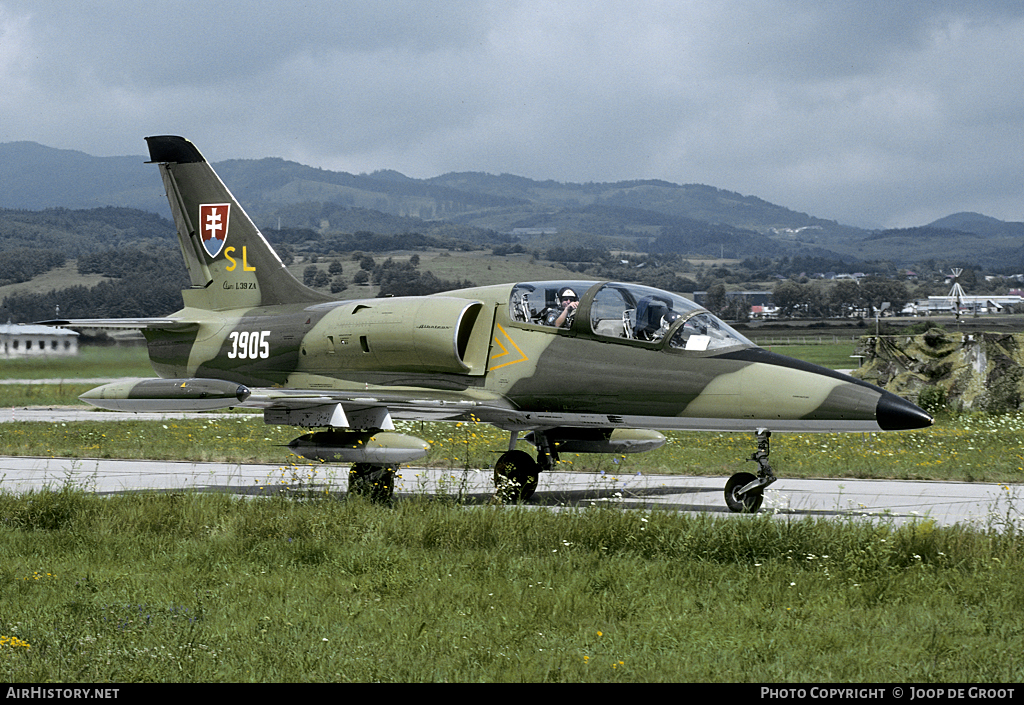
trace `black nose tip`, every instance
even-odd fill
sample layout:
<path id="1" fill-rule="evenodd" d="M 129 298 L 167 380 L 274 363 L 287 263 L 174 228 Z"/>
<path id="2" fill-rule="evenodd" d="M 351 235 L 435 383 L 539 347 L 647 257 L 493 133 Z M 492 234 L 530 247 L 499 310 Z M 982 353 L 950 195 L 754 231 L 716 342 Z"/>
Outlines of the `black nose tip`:
<path id="1" fill-rule="evenodd" d="M 933 422 L 933 418 L 923 410 L 912 403 L 892 393 L 884 392 L 876 405 L 876 420 L 881 429 L 887 431 L 909 430 L 929 427 Z"/>

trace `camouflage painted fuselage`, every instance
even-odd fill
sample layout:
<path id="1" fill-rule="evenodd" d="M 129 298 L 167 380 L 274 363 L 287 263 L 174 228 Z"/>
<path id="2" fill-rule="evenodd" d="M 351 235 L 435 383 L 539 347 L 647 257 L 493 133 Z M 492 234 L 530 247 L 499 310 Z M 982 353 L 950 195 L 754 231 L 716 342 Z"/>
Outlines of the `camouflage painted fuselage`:
<path id="1" fill-rule="evenodd" d="M 161 377 L 226 379 L 254 388 L 275 388 L 361 395 L 390 405 L 395 418 L 475 418 L 511 430 L 559 426 L 729 430 L 754 430 L 765 427 L 781 431 L 891 430 L 913 425 L 922 418 L 906 401 L 851 377 L 774 354 L 739 340 L 722 349 L 693 351 L 671 346 L 669 334 L 654 342 L 601 335 L 590 327 L 587 306 L 605 283 L 576 283 L 586 294 L 571 328 L 561 329 L 512 319 L 508 313 L 513 284 L 464 290 L 433 297 L 358 300 L 307 305 L 292 304 L 203 314 L 206 319 L 196 330 L 184 332 L 148 331 L 151 359 Z M 405 408 L 410 397 L 432 402 L 421 409 Z M 195 312 L 185 309 L 175 316 L 195 318 Z M 450 412 L 438 402 L 450 401 Z"/>
<path id="2" fill-rule="evenodd" d="M 190 398 L 223 397 L 223 405 L 263 407 L 267 422 L 386 429 L 392 418 L 478 420 L 512 431 L 564 428 L 838 431 L 894 430 L 926 426 L 932 419 L 914 405 L 884 390 L 835 372 L 766 352 L 684 297 L 647 287 L 607 282 L 528 282 L 460 290 L 434 296 L 335 301 L 306 287 L 289 274 L 276 254 L 193 145 L 177 136 L 148 138 L 152 159 L 159 164 L 193 286 L 183 293 L 185 308 L 170 317 L 138 321 L 148 341 L 152 363 L 167 385 L 151 382 L 145 391 L 123 382 L 105 386 L 82 397 L 106 408 L 139 409 L 138 399 L 155 408 L 164 389 L 171 408 L 182 408 Z M 558 305 L 557 292 L 570 286 L 579 296 L 578 308 L 566 327 L 544 325 Z"/>

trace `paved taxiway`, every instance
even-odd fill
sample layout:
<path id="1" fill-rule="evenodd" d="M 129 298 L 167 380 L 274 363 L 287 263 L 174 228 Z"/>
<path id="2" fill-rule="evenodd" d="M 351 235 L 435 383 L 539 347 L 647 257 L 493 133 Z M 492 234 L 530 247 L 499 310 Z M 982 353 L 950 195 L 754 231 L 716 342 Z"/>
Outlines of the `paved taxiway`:
<path id="1" fill-rule="evenodd" d="M 300 466 L 154 461 L 0 457 L 0 491 L 17 492 L 60 487 L 67 483 L 98 493 L 137 491 L 223 491 L 246 495 L 260 495 L 298 485 L 294 478 L 332 492 L 343 493 L 347 484 L 347 466 Z M 1024 492 L 1014 485 L 1005 490 L 1000 484 L 845 479 L 813 480 L 786 478 L 782 469 L 779 480 L 767 490 L 762 510 L 789 516 L 854 517 L 888 517 L 897 523 L 927 517 L 943 525 L 967 523 L 982 527 L 995 526 L 1008 515 L 1018 520 L 1024 513 Z M 588 506 L 592 503 L 606 503 L 627 508 L 660 508 L 679 511 L 729 514 L 722 492 L 727 478 L 668 475 L 624 475 L 552 472 L 541 475 L 540 487 L 529 503 L 536 506 Z M 395 488 L 398 497 L 419 493 L 461 494 L 469 502 L 486 503 L 494 493 L 491 471 L 455 472 L 403 466 Z M 163 420 L 193 416 L 227 416 L 231 414 L 135 413 L 110 412 L 74 407 L 0 408 L 0 423 L 14 421 L 63 422 L 90 420 Z"/>
<path id="2" fill-rule="evenodd" d="M 57 489 L 68 484 L 101 494 L 137 491 L 216 491 L 258 496 L 298 487 L 343 494 L 346 486 L 346 466 L 305 466 L 123 460 L 0 457 L 0 491 L 17 493 L 45 488 Z M 928 517 L 943 525 L 969 523 L 983 528 L 995 524 L 1008 513 L 1018 519 L 1024 512 L 1024 499 L 996 484 L 862 480 L 805 480 L 782 478 L 768 490 L 762 510 L 785 516 L 856 517 L 888 517 L 896 523 Z M 542 475 L 539 489 L 529 504 L 542 507 L 587 506 L 597 503 L 634 509 L 647 508 L 728 514 L 722 493 L 726 478 L 667 475 L 624 475 L 552 472 Z M 489 501 L 494 488 L 490 471 L 457 471 L 404 467 L 396 480 L 396 497 L 420 493 L 460 494 L 469 504 Z"/>

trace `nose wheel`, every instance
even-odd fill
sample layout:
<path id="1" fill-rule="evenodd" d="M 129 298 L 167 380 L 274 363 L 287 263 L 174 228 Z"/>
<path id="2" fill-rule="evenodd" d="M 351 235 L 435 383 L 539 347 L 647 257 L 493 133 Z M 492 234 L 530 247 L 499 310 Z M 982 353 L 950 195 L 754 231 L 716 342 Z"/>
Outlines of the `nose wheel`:
<path id="1" fill-rule="evenodd" d="M 727 482 L 724 493 L 727 505 L 731 511 L 739 513 L 754 513 L 758 511 L 763 501 L 763 493 L 765 488 L 777 480 L 768 460 L 770 452 L 770 431 L 766 429 L 759 429 L 757 433 L 757 451 L 746 460 L 758 463 L 758 471 L 756 475 L 746 472 L 735 473 Z"/>
<path id="2" fill-rule="evenodd" d="M 763 490 L 757 486 L 757 476 L 746 472 L 739 472 L 730 477 L 725 487 L 725 500 L 730 510 L 737 513 L 757 513 L 763 501 Z M 749 485 L 754 485 L 753 489 L 747 489 Z"/>

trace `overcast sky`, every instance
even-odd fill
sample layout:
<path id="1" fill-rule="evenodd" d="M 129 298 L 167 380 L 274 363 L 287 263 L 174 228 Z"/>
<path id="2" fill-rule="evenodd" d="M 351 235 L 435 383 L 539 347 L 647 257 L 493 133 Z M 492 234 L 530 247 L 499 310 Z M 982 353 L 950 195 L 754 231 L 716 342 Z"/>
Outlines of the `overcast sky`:
<path id="1" fill-rule="evenodd" d="M 1024 221 L 1024 5 L 1019 1 L 666 0 L 366 0 L 147 2 L 112 0 L 0 0 L 0 142 L 27 140 L 102 156 L 145 154 L 144 135 L 178 134 L 191 138 L 210 161 L 276 156 L 315 166 L 358 173 L 390 168 L 421 179 L 452 171 L 482 171 L 577 182 L 654 178 L 680 183 L 700 183 L 755 196 L 792 209 L 854 225 L 896 227 L 920 225 L 957 211 L 975 211 L 1009 221 Z"/>

